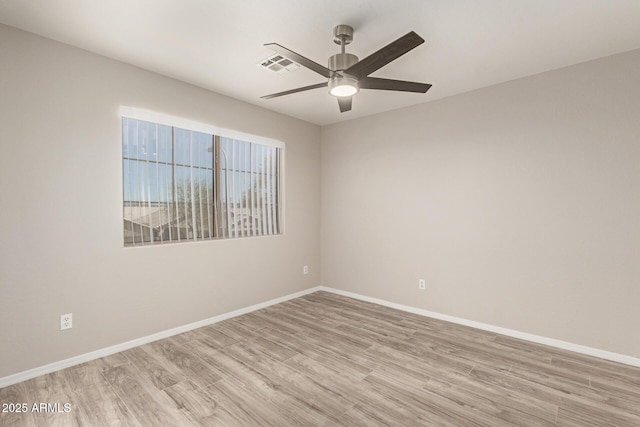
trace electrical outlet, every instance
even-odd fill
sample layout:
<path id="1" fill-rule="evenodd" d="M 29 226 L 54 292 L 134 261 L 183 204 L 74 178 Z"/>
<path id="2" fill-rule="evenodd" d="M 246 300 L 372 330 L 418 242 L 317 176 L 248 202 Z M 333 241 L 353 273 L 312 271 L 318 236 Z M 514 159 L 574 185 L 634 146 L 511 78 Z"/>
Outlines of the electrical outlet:
<path id="1" fill-rule="evenodd" d="M 64 314 L 60 316 L 60 330 L 72 329 L 72 313 L 67 313 L 69 314 Z"/>
<path id="2" fill-rule="evenodd" d="M 426 283 L 425 279 L 419 279 L 418 289 L 419 288 L 421 290 L 425 290 L 426 288 Z"/>
<path id="3" fill-rule="evenodd" d="M 306 275 L 309 273 L 309 269 L 307 265 L 306 264 L 303 268 L 303 274 Z"/>

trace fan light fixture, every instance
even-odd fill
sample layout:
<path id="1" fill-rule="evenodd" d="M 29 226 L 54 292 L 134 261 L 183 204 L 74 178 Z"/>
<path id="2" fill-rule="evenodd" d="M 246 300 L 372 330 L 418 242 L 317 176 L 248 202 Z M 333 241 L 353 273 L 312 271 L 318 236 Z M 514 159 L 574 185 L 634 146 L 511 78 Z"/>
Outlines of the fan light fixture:
<path id="1" fill-rule="evenodd" d="M 334 96 L 339 97 L 344 97 L 351 96 L 355 94 L 359 91 L 358 81 L 354 78 L 346 75 L 342 77 L 334 77 L 330 79 L 329 84 L 329 93 Z"/>
<path id="2" fill-rule="evenodd" d="M 333 31 L 333 41 L 340 46 L 340 53 L 330 56 L 328 62 L 328 67 L 319 64 L 287 48 L 276 43 L 264 44 L 281 56 L 302 66 L 326 78 L 327 81 L 260 97 L 265 100 L 320 88 L 328 88 L 330 95 L 336 97 L 341 114 L 352 109 L 352 97 L 362 89 L 384 90 L 388 91 L 424 93 L 430 88 L 430 84 L 399 80 L 370 77 L 371 74 L 423 43 L 424 39 L 412 31 L 368 56 L 360 61 L 356 55 L 345 52 L 345 46 L 353 42 L 353 28 L 348 25 L 337 25 Z"/>

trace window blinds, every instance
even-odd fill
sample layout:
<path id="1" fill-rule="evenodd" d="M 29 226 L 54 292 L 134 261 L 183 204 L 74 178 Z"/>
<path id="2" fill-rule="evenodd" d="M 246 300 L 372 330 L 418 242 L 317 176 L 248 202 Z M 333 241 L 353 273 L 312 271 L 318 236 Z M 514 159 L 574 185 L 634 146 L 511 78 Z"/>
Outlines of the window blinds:
<path id="1" fill-rule="evenodd" d="M 169 124 L 165 115 L 155 122 L 123 115 L 122 122 L 123 140 L 123 214 L 125 246 L 132 246 L 211 239 L 272 235 L 281 233 L 281 168 L 284 145 L 276 141 L 230 132 L 226 136 L 202 131 L 218 129 L 195 125 L 199 130 L 187 129 Z M 251 138 L 259 140 L 264 143 L 255 143 Z"/>

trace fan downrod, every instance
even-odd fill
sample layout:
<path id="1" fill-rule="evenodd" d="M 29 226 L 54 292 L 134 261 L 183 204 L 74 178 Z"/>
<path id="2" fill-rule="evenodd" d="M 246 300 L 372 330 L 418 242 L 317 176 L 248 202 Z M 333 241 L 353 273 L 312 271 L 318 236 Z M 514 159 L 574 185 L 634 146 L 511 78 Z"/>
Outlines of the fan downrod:
<path id="1" fill-rule="evenodd" d="M 328 68 L 332 71 L 337 72 L 346 70 L 353 65 L 358 62 L 358 56 L 351 54 L 345 52 L 345 46 L 353 41 L 353 28 L 348 25 L 339 25 L 334 28 L 334 43 L 341 45 L 341 53 L 331 56 L 328 62 Z"/>

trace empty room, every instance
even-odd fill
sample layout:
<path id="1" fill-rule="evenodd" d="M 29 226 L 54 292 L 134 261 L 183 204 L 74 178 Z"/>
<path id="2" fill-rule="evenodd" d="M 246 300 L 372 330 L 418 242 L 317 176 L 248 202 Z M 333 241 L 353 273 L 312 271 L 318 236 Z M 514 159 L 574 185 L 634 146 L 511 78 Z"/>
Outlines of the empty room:
<path id="1" fill-rule="evenodd" d="M 252 0 L 239 2 L 212 0 L 2 0 L 0 6 L 0 426 L 639 426 L 640 420 L 640 3 L 636 0 L 324 0 Z"/>

